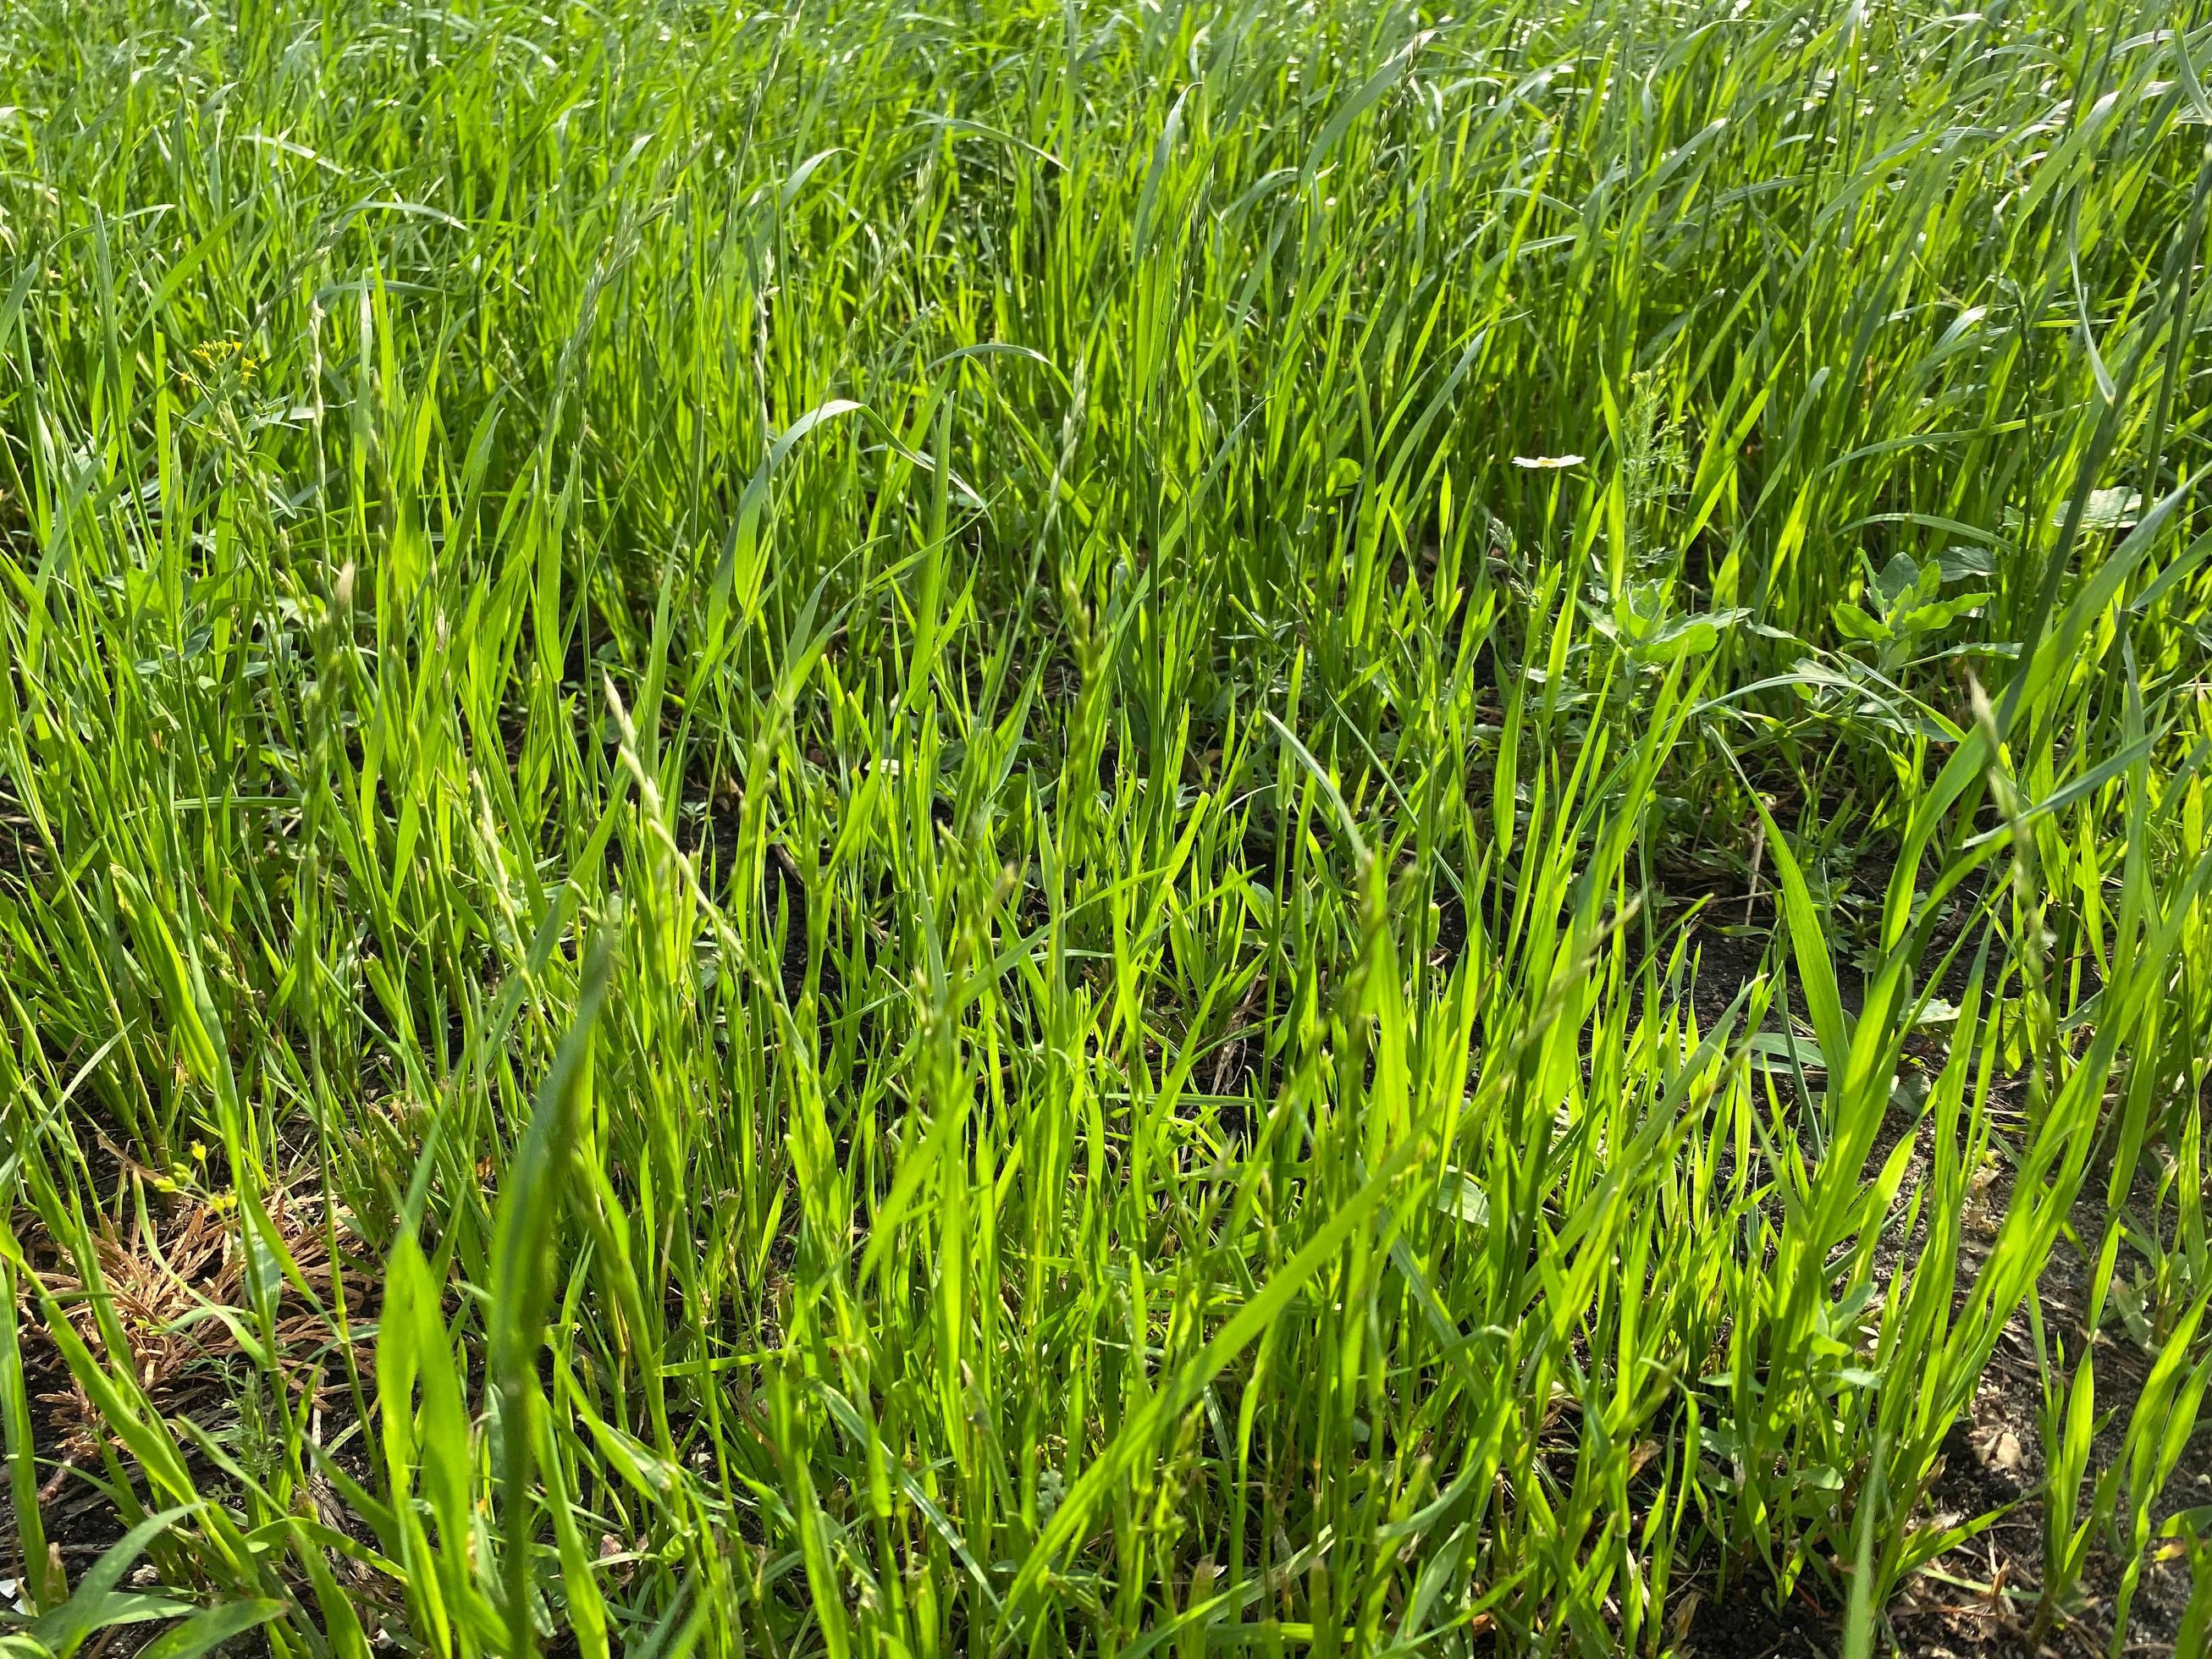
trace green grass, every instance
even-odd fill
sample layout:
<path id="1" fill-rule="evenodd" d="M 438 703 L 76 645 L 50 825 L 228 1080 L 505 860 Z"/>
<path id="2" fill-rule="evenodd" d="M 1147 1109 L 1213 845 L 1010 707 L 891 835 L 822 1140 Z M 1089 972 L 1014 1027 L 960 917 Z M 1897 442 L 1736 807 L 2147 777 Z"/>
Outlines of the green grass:
<path id="1" fill-rule="evenodd" d="M 2032 1547 L 2001 1605 L 2021 1627 L 2118 1653 L 2132 1623 L 2185 1651 L 2212 1621 L 2212 1516 L 2179 1478 L 2212 1364 L 2203 1143 L 2212 1029 L 2212 548 L 2206 253 L 2212 34 L 2192 6 L 1547 0 L 1448 16 L 1354 3 L 736 6 L 10 0 L 0 12 L 0 1357 L 22 1655 L 64 1655 L 138 1620 L 164 1659 L 250 1639 L 278 1654 L 781 1655 L 1686 1653 L 1697 1605 L 1825 1607 L 1853 1656 L 1887 1650 L 1917 1574 L 1988 1571 L 1936 1487 L 2002 1339 L 2038 1358 Z M 2148 1626 L 2136 1582 L 2194 1553 L 2197 1603 Z M 2051 1263 L 2075 1263 L 2087 1306 L 2043 1305 Z"/>

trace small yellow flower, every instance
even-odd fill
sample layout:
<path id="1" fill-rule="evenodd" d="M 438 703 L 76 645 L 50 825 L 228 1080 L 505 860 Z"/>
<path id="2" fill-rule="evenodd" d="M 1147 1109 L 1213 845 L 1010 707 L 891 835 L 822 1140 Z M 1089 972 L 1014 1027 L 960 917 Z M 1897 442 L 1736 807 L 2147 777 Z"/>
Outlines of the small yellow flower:
<path id="1" fill-rule="evenodd" d="M 252 380 L 261 366 L 261 360 L 246 349 L 243 342 L 228 338 L 217 338 L 203 342 L 189 349 L 188 355 L 209 372 L 217 371 L 226 364 L 234 368 L 241 380 Z M 183 377 L 190 383 L 199 384 L 198 378 L 188 373 Z"/>

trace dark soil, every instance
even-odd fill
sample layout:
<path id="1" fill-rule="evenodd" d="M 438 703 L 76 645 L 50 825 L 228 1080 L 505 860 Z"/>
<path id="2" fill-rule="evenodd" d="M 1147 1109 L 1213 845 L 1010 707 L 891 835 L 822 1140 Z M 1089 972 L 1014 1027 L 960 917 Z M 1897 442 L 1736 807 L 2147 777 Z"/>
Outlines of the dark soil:
<path id="1" fill-rule="evenodd" d="M 1772 1583 L 1762 1575 L 1747 1575 L 1726 1586 L 1700 1595 L 1680 1651 L 1683 1659 L 1828 1659 L 1840 1650 L 1837 1611 L 1821 1603 L 1809 1586 L 1801 1583 L 1790 1597 L 1777 1596 Z"/>

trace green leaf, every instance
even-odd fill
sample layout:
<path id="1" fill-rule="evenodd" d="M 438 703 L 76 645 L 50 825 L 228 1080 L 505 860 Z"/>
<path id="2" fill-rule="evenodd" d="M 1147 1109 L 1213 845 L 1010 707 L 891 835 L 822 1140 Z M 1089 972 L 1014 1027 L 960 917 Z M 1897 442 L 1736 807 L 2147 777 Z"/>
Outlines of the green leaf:
<path id="1" fill-rule="evenodd" d="M 1747 1045 L 1752 1067 L 1786 1074 L 1799 1067 L 1808 1070 L 1826 1070 L 1828 1063 L 1820 1044 L 1814 1038 L 1784 1033 L 1761 1032 L 1751 1037 Z"/>
<path id="2" fill-rule="evenodd" d="M 118 1594 L 115 1589 L 153 1540 L 201 1506 L 184 1504 L 167 1509 L 142 1521 L 100 1556 L 63 1606 L 40 1617 L 31 1626 L 29 1634 L 52 1650 L 58 1659 L 68 1659 L 88 1637 L 110 1626 L 170 1616 L 184 1605 L 160 1598 Z"/>
<path id="3" fill-rule="evenodd" d="M 246 1632 L 285 1613 L 287 1603 L 271 1599 L 257 1599 L 226 1603 L 197 1611 L 165 1632 L 142 1650 L 138 1659 L 193 1659 L 218 1649 Z"/>
<path id="4" fill-rule="evenodd" d="M 1858 606 L 1847 601 L 1837 601 L 1832 605 L 1831 614 L 1839 631 L 1848 639 L 1879 643 L 1887 642 L 1893 637 L 1892 629 L 1883 622 L 1877 619 Z"/>
<path id="5" fill-rule="evenodd" d="M 1994 595 L 1987 592 L 1973 592 L 1912 605 L 1889 618 L 1895 633 L 1933 634 L 1947 629 L 1954 621 L 1988 603 Z"/>
<path id="6" fill-rule="evenodd" d="M 2139 490 L 2122 486 L 2093 489 L 2087 496 L 2080 522 L 2084 530 L 2112 531 L 2130 528 L 2139 520 L 2143 499 Z M 2063 510 L 2054 522 L 2063 520 Z"/>
<path id="7" fill-rule="evenodd" d="M 1784 912 L 1800 988 L 1822 1054 L 1847 1056 L 1850 1052 L 1850 1027 L 1844 1014 L 1824 929 L 1793 852 L 1763 801 L 1754 793 L 1753 802 L 1765 829 L 1768 855 L 1772 859 L 1784 891 Z"/>
<path id="8" fill-rule="evenodd" d="M 1895 554 L 1876 577 L 1871 586 L 1879 606 L 1886 617 L 1899 600 L 1917 591 L 1922 574 L 1919 565 L 1908 555 L 1901 552 Z"/>
<path id="9" fill-rule="evenodd" d="M 1961 543 L 1943 549 L 1939 563 L 1942 580 L 1946 582 L 1991 576 L 1996 574 L 1996 562 L 1990 549 L 1985 545 Z"/>
<path id="10" fill-rule="evenodd" d="M 539 1091 L 533 1115 L 503 1182 L 493 1256 L 494 1301 L 487 1361 L 501 1392 L 508 1638 L 513 1651 L 526 1652 L 532 1644 L 530 1579 L 535 1502 L 531 1488 L 537 1442 L 536 1413 L 543 1407 L 536 1371 L 557 1265 L 560 1219 L 576 1146 L 580 1118 L 590 1088 L 593 1035 L 607 993 L 613 940 L 609 932 L 595 940 L 585 965 L 576 1013 Z M 592 1595 L 588 1578 L 570 1587 L 574 1596 Z"/>

